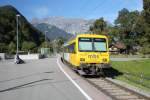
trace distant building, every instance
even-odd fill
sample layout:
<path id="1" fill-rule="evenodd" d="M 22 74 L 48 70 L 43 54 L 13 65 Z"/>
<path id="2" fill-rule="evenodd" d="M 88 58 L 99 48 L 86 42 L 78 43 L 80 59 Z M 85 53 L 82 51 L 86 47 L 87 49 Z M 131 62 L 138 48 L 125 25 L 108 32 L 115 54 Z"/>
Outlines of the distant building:
<path id="1" fill-rule="evenodd" d="M 124 43 L 120 42 L 116 42 L 116 43 L 110 45 L 109 47 L 109 51 L 113 54 L 119 54 L 126 53 L 126 47 Z"/>

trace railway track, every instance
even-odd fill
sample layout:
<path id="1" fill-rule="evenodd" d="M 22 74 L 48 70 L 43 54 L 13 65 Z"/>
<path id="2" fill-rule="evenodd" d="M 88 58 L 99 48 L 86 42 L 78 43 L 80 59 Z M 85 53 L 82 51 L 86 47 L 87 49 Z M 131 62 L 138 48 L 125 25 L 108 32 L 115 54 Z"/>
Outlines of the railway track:
<path id="1" fill-rule="evenodd" d="M 95 87 L 99 90 L 103 92 L 105 94 L 110 97 L 114 100 L 150 100 L 150 98 L 138 93 L 134 91 L 124 87 L 111 81 L 106 78 L 102 77 L 98 78 L 100 77 L 96 78 L 98 77 L 83 76 L 81 75 L 81 77 Z M 72 69 L 71 65 L 65 62 L 64 64 L 67 65 L 72 71 Z M 80 75 L 81 74 L 77 73 L 78 74 Z"/>
<path id="2" fill-rule="evenodd" d="M 117 100 L 150 100 L 150 98 L 147 97 L 137 93 L 124 87 L 112 82 L 112 81 L 109 80 L 105 78 L 85 78 L 86 82 L 87 81 L 98 89 L 103 92 L 107 95 L 111 97 L 112 99 Z"/>

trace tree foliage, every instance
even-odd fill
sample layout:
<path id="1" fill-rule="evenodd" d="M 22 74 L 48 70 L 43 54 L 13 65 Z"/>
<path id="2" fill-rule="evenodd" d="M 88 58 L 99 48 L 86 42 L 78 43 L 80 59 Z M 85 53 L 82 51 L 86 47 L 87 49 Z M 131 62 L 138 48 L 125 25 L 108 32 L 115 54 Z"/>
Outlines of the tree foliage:
<path id="1" fill-rule="evenodd" d="M 30 42 L 24 41 L 22 45 L 22 50 L 25 51 L 29 51 L 33 50 L 36 46 L 37 45 L 33 42 Z"/>
<path id="2" fill-rule="evenodd" d="M 97 19 L 94 23 L 90 28 L 91 31 L 98 34 L 105 32 L 108 36 L 110 41 L 110 43 L 115 43 L 120 42 L 124 43 L 129 51 L 132 51 L 135 45 L 136 46 L 140 46 L 141 49 L 139 51 L 144 54 L 150 54 L 150 0 L 143 0 L 143 11 L 140 12 L 136 10 L 134 11 L 129 11 L 128 9 L 124 8 L 118 12 L 118 16 L 116 19 L 114 23 L 114 25 L 108 27 L 108 23 L 105 23 L 107 22 L 102 19 L 104 18 Z"/>
<path id="3" fill-rule="evenodd" d="M 13 43 L 16 43 L 16 15 L 19 14 L 20 14 L 19 20 L 18 25 L 19 23 L 19 50 L 21 50 L 22 46 L 21 44 L 25 41 L 31 41 L 35 43 L 37 47 L 42 43 L 44 39 L 44 35 L 30 24 L 21 13 L 20 13 L 13 7 L 9 5 L 5 6 L 1 6 L 0 9 L 0 42 L 1 44 L 5 44 L 6 47 L 2 46 L 0 46 L 0 50 L 1 50 L 0 52 L 6 52 L 10 50 L 9 46 L 13 46 Z M 13 50 L 12 51 L 13 53 Z"/>
<path id="4" fill-rule="evenodd" d="M 131 12 L 124 8 L 124 10 L 123 8 L 120 12 L 119 10 L 119 14 L 116 20 L 115 19 L 115 24 L 118 28 L 119 32 L 119 36 L 120 40 L 118 40 L 122 42 L 126 45 L 127 49 L 133 49 L 133 46 L 138 44 L 137 39 L 138 34 L 137 33 L 139 32 L 136 32 L 135 27 L 137 23 L 139 16 L 140 18 L 140 13 L 137 11 L 131 11 Z"/>
<path id="5" fill-rule="evenodd" d="M 143 47 L 142 51 L 145 53 L 149 53 L 150 55 L 150 0 L 143 0 L 143 5 L 144 11 L 143 16 L 145 21 L 144 26 L 145 24 L 144 32 L 145 30 L 145 33 L 142 38 L 142 40 L 145 40 L 141 42 L 143 42 Z"/>
<path id="6" fill-rule="evenodd" d="M 14 42 L 10 42 L 10 44 L 8 46 L 8 51 L 11 55 L 12 54 L 16 52 L 16 44 Z"/>
<path id="7" fill-rule="evenodd" d="M 0 43 L 0 52 L 3 52 L 1 53 L 6 52 L 8 51 L 8 49 L 5 43 Z"/>
<path id="8" fill-rule="evenodd" d="M 64 43 L 65 39 L 61 37 L 58 38 L 53 41 L 53 44 L 54 52 L 62 52 L 63 49 L 62 46 Z"/>
<path id="9" fill-rule="evenodd" d="M 106 25 L 106 20 L 105 22 L 103 18 L 100 18 L 98 19 L 94 22 L 93 26 L 90 27 L 90 31 L 92 31 L 94 33 L 98 34 L 102 34 L 105 30 L 107 23 Z"/>

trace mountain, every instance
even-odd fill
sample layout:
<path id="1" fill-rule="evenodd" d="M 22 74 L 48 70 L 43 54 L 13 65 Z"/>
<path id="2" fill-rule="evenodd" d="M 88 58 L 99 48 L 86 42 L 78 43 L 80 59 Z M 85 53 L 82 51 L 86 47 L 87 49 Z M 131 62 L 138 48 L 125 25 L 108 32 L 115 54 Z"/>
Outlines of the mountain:
<path id="1" fill-rule="evenodd" d="M 0 45 L 3 45 L 8 47 L 10 43 L 16 44 L 16 15 L 19 14 L 20 16 L 19 18 L 18 16 L 19 22 L 18 21 L 19 27 L 19 47 L 21 50 L 22 46 L 21 48 L 22 45 L 21 44 L 25 41 L 29 42 L 33 44 L 33 42 L 36 46 L 36 47 L 40 45 L 44 39 L 44 35 L 31 24 L 26 20 L 26 19 L 17 9 L 10 5 L 5 5 L 7 6 L 0 6 Z M 2 46 L 0 46 L 0 50 L 1 50 L 0 52 L 2 52 Z"/>
<path id="2" fill-rule="evenodd" d="M 53 25 L 69 33 L 84 33 L 88 31 L 90 26 L 93 24 L 94 20 L 88 20 L 76 18 L 72 18 L 56 17 L 47 17 L 49 18 L 40 19 L 36 18 L 32 19 L 31 23 L 34 25 L 42 23 L 47 23 L 45 24 Z"/>
<path id="3" fill-rule="evenodd" d="M 44 33 L 46 33 L 46 37 L 48 37 L 48 39 L 53 40 L 57 38 L 62 37 L 67 40 L 68 39 L 72 37 L 72 34 L 69 34 L 63 30 L 58 28 L 55 26 L 44 23 L 39 23 L 41 24 L 36 24 L 35 27 Z"/>

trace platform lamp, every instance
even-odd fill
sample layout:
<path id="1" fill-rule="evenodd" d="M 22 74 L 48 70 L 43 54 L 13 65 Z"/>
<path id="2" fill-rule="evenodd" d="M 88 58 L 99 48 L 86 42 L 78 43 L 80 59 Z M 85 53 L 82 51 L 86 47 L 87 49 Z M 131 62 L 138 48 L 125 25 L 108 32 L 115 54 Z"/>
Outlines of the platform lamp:
<path id="1" fill-rule="evenodd" d="M 17 37 L 17 46 L 16 50 L 17 48 L 16 53 L 15 62 L 15 64 L 18 58 L 19 58 L 18 49 L 18 17 L 20 17 L 20 15 L 18 13 L 16 16 L 16 31 L 17 35 L 16 33 Z"/>

